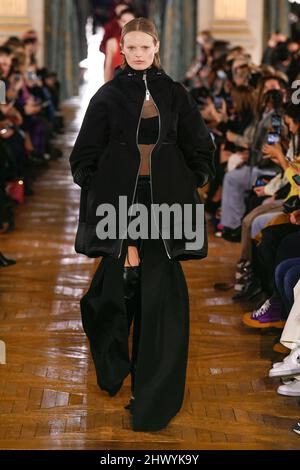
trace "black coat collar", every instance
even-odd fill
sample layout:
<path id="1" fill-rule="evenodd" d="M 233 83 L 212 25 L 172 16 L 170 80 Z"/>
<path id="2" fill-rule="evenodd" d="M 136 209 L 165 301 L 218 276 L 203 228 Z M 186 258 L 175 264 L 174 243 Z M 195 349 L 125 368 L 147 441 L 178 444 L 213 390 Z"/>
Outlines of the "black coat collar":
<path id="1" fill-rule="evenodd" d="M 123 69 L 121 68 L 117 69 L 115 73 L 115 77 L 125 77 L 131 80 L 140 81 L 138 80 L 143 80 L 143 75 L 145 71 L 146 73 L 147 81 L 151 81 L 159 78 L 163 78 L 167 77 L 167 75 L 164 70 L 153 65 L 145 69 L 141 70 L 137 70 L 126 64 L 124 68 Z"/>

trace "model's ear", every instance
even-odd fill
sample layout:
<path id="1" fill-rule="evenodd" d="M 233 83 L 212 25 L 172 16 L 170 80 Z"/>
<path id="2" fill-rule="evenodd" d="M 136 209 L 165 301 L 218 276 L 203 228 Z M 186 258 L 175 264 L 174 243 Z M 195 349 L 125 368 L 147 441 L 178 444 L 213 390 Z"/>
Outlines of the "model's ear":
<path id="1" fill-rule="evenodd" d="M 155 46 L 155 52 L 156 54 L 159 50 L 160 44 L 159 40 Z"/>

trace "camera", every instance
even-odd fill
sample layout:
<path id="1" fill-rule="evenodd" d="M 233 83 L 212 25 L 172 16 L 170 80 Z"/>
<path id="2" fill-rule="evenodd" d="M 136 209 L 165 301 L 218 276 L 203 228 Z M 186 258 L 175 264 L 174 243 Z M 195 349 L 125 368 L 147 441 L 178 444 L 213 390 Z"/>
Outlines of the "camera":
<path id="1" fill-rule="evenodd" d="M 283 95 L 282 91 L 274 89 L 267 91 L 264 95 L 264 99 L 263 108 L 265 109 L 268 104 L 272 104 L 273 108 L 277 110 L 281 108 L 283 104 Z"/>

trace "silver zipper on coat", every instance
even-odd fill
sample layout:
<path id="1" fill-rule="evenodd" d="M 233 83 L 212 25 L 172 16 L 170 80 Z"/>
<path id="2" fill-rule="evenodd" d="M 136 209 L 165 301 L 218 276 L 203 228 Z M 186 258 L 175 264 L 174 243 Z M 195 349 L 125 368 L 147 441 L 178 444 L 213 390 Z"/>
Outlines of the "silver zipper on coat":
<path id="1" fill-rule="evenodd" d="M 146 72 L 144 72 L 143 77 L 144 83 L 145 81 L 146 93 L 146 100 L 149 101 L 151 97 L 154 104 L 157 110 L 159 117 L 159 131 L 158 138 L 155 144 L 150 153 L 150 180 L 151 198 L 152 206 L 153 204 L 153 199 L 152 182 L 152 178 L 151 161 L 152 153 L 158 142 L 160 137 L 161 127 L 161 119 L 159 110 L 148 88 L 146 74 Z M 156 226 L 163 241 L 168 258 L 171 259 L 171 257 L 168 251 L 164 238 L 163 238 L 156 221 L 155 218 L 155 211 L 154 214 L 154 219 Z"/>
<path id="2" fill-rule="evenodd" d="M 142 112 L 144 105 L 144 99 L 143 102 L 140 114 L 137 128 L 136 133 L 136 144 L 139 152 L 140 160 L 139 166 L 136 178 L 135 184 L 133 197 L 132 202 L 130 207 L 131 211 L 129 217 L 131 217 L 132 211 L 132 207 L 134 200 L 136 191 L 137 183 L 141 165 L 141 156 L 140 151 L 138 145 L 138 135 L 140 124 Z M 120 250 L 118 257 L 119 259 L 121 256 L 122 248 L 124 240 L 122 238 Z"/>

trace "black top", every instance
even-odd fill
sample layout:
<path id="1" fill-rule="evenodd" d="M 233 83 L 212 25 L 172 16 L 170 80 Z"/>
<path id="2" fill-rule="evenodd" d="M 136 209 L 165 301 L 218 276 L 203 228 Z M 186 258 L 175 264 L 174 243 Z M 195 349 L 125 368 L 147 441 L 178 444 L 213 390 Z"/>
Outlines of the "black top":
<path id="1" fill-rule="evenodd" d="M 158 138 L 159 128 L 159 117 L 157 116 L 152 116 L 154 117 L 146 118 L 141 118 L 138 137 L 138 143 L 141 144 L 155 144 Z"/>

